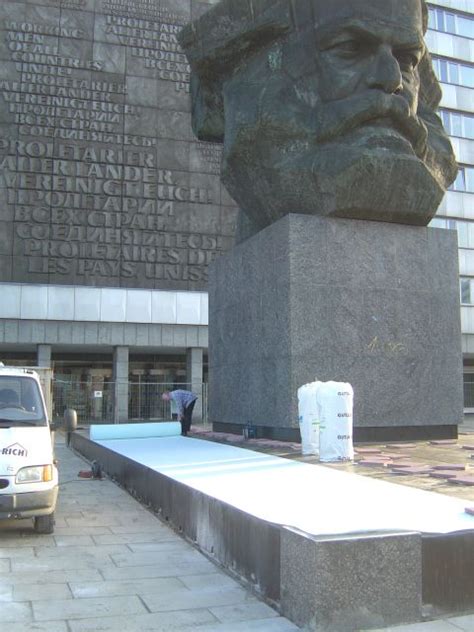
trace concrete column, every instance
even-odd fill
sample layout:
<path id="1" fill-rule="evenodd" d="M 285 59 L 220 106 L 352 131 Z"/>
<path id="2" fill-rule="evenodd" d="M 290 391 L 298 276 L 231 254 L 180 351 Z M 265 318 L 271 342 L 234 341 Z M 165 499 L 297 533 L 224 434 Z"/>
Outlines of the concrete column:
<path id="1" fill-rule="evenodd" d="M 50 368 L 52 365 L 51 361 L 52 355 L 52 346 L 47 344 L 38 344 L 37 347 L 37 367 L 43 367 Z"/>
<path id="2" fill-rule="evenodd" d="M 124 422 L 128 421 L 128 402 L 129 380 L 129 348 L 124 346 L 114 347 L 113 364 L 114 398 L 114 404 L 113 415 L 114 423 Z"/>
<path id="3" fill-rule="evenodd" d="M 193 421 L 202 421 L 203 417 L 203 348 L 188 348 L 186 356 L 186 366 L 187 382 L 191 390 L 199 396 L 194 408 L 193 417 Z"/>
<path id="4" fill-rule="evenodd" d="M 52 365 L 52 346 L 48 344 L 39 344 L 37 347 L 37 355 L 36 366 L 44 369 L 45 370 L 39 372 L 41 384 L 47 407 L 49 418 L 52 419 L 53 407 L 52 376 L 53 376 Z M 47 371 L 46 369 L 51 369 Z"/>

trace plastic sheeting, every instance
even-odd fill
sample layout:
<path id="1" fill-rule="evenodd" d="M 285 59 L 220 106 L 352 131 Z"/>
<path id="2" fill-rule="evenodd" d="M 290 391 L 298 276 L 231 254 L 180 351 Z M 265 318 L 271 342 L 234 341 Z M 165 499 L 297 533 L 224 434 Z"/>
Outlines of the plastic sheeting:
<path id="1" fill-rule="evenodd" d="M 181 424 L 178 422 L 164 422 L 154 423 L 123 424 L 118 424 L 90 425 L 90 439 L 94 441 L 99 441 L 117 439 L 123 440 L 124 439 L 151 438 L 181 436 Z"/>
<path id="2" fill-rule="evenodd" d="M 354 459 L 353 438 L 353 387 L 348 383 L 330 381 L 328 382 L 316 382 L 315 394 L 320 426 L 319 442 L 320 458 L 321 462 L 334 462 Z"/>
<path id="3" fill-rule="evenodd" d="M 303 385 L 299 388 L 297 393 L 298 397 L 298 412 L 302 451 L 302 455 L 319 455 L 319 419 L 316 395 L 319 382 L 314 382 Z"/>
<path id="4" fill-rule="evenodd" d="M 474 518 L 464 512 L 466 501 L 439 494 L 358 475 L 337 471 L 328 467 L 303 463 L 222 444 L 180 437 L 97 441 L 102 445 L 188 486 L 257 517 L 278 524 L 291 526 L 313 535 L 368 533 L 376 531 L 415 531 L 425 533 L 446 533 L 465 530 L 474 530 Z"/>

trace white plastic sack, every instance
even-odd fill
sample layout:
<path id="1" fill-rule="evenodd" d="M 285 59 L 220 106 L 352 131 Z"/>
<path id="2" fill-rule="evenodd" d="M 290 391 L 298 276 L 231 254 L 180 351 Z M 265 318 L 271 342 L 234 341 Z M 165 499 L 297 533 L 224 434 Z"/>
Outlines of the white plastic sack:
<path id="1" fill-rule="evenodd" d="M 302 455 L 319 455 L 319 425 L 318 412 L 316 398 L 316 382 L 302 385 L 298 390 L 298 413 L 302 447 Z"/>
<path id="2" fill-rule="evenodd" d="M 353 387 L 348 383 L 330 381 L 328 382 L 316 382 L 316 401 L 320 426 L 319 438 L 320 460 L 326 462 L 353 460 L 354 456 L 353 441 Z"/>

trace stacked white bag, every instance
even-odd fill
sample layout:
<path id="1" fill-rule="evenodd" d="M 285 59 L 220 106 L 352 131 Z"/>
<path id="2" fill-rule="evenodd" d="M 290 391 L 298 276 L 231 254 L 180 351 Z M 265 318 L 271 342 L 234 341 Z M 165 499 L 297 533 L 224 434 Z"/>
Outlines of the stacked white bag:
<path id="1" fill-rule="evenodd" d="M 303 455 L 319 455 L 321 461 L 326 462 L 353 460 L 354 456 L 353 441 L 353 387 L 348 383 L 330 381 L 326 382 L 315 381 L 301 386 L 298 390 L 298 411 Z"/>
<path id="2" fill-rule="evenodd" d="M 298 390 L 298 412 L 303 455 L 319 455 L 319 420 L 316 396 L 317 381 L 301 386 Z"/>
<path id="3" fill-rule="evenodd" d="M 348 383 L 330 381 L 328 382 L 315 382 L 316 404 L 320 426 L 319 438 L 320 458 L 322 462 L 353 460 L 354 456 L 353 441 L 353 387 Z"/>

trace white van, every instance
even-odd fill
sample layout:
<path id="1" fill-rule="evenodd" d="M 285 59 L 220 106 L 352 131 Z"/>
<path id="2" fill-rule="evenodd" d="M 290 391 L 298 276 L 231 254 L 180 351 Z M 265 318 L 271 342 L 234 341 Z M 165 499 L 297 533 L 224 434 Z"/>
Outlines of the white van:
<path id="1" fill-rule="evenodd" d="M 0 519 L 23 518 L 33 518 L 36 533 L 51 534 L 54 529 L 54 514 L 58 493 L 58 473 L 54 458 L 53 435 L 38 374 L 34 370 L 23 368 L 5 367 L 0 364 Z"/>

